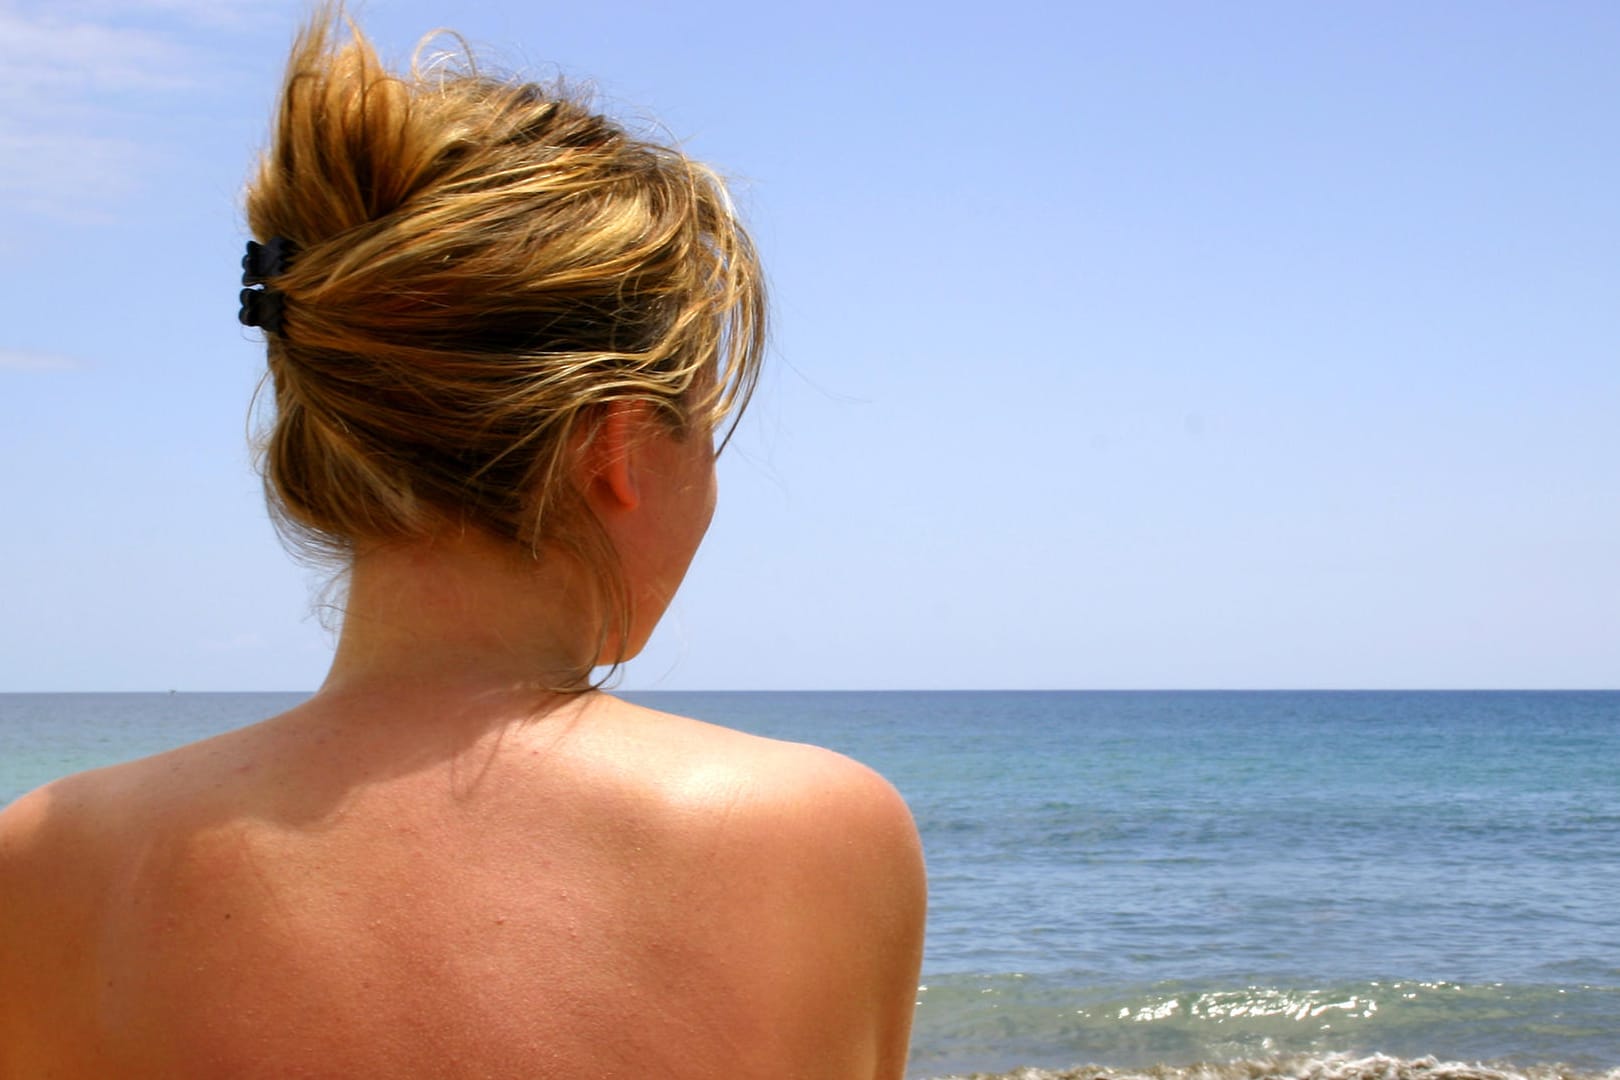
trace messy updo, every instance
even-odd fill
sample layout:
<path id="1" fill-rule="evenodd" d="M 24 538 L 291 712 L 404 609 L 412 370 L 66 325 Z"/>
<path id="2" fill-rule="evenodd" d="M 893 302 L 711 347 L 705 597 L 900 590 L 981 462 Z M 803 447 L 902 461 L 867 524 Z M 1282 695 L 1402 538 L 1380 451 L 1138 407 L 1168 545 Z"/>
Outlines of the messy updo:
<path id="1" fill-rule="evenodd" d="M 260 242 L 284 237 L 292 256 L 267 286 L 279 294 L 275 324 L 265 324 L 274 411 L 262 445 L 262 468 L 272 516 L 293 550 L 343 563 L 367 546 L 430 536 L 444 528 L 475 527 L 536 555 L 560 546 L 597 572 L 616 608 L 624 603 L 614 555 L 570 479 L 570 458 L 608 402 L 644 402 L 678 431 L 709 435 L 744 405 L 756 379 L 764 335 L 763 283 L 755 252 L 715 174 L 673 149 L 632 136 L 563 90 L 485 76 L 465 54 L 392 74 L 352 22 L 345 42 L 336 10 L 327 6 L 300 34 L 293 47 L 268 149 L 246 194 L 247 223 Z"/>

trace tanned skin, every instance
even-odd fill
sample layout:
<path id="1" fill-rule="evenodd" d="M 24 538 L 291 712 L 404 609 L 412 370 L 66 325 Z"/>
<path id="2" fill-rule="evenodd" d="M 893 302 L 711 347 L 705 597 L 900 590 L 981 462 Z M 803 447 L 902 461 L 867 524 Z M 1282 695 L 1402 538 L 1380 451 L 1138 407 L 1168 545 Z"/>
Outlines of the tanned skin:
<path id="1" fill-rule="evenodd" d="M 67 778 L 25 796 L 0 814 L 0 1080 L 139 1078 L 459 1077 L 902 1078 L 921 953 L 925 887 L 918 835 L 898 794 L 872 771 L 827 750 L 763 739 L 631 705 L 601 693 L 546 693 L 534 673 L 565 669 L 597 641 L 583 576 L 560 560 L 532 561 L 477 533 L 447 533 L 428 542 L 379 548 L 355 560 L 343 634 L 330 678 L 307 704 L 257 725 L 133 763 Z M 622 557 L 635 608 L 629 652 L 639 649 L 680 579 L 713 510 L 713 463 L 705 441 L 652 432 L 644 417 L 620 409 L 582 464 L 581 486 Z"/>

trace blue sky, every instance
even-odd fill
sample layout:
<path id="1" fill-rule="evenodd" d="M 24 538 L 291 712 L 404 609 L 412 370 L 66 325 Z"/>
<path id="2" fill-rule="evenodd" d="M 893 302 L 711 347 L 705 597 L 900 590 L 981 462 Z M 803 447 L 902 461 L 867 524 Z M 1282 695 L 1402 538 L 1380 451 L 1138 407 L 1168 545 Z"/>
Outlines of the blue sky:
<path id="1" fill-rule="evenodd" d="M 499 66 L 594 81 L 605 109 L 636 124 L 655 121 L 731 177 L 769 265 L 777 317 L 771 370 L 721 469 L 721 511 L 671 616 L 623 684 L 632 688 L 1191 687 L 1620 687 L 1620 64 L 1620 7 L 1605 3 L 890 4 L 458 4 L 372 0 L 360 15 L 388 55 L 403 59 L 426 29 L 453 25 Z M 263 347 L 235 321 L 243 184 L 301 5 L 264 0 L 0 0 L 0 424 L 0 690 L 313 689 L 330 654 L 307 574 L 281 553 L 265 518 L 245 439 Z"/>

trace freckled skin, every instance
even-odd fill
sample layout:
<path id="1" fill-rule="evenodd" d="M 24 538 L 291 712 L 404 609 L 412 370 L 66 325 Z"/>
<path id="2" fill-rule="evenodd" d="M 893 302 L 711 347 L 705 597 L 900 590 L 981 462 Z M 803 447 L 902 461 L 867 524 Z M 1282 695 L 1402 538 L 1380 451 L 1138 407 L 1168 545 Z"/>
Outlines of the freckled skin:
<path id="1" fill-rule="evenodd" d="M 540 719 L 482 733 L 444 761 L 429 761 L 416 735 L 370 729 L 328 734 L 326 765 L 308 768 L 312 731 L 334 722 L 317 706 L 165 756 L 62 782 L 26 798 L 5 814 L 3 1077 L 533 1076 L 901 1076 L 920 937 L 920 858 L 905 807 L 875 775 L 828 751 L 761 740 L 596 696 Z M 226 792 L 207 779 L 222 773 L 242 780 Z M 362 778 L 341 764 L 368 761 Z M 655 776 L 633 765 L 656 759 Z"/>
<path id="2" fill-rule="evenodd" d="M 524 563 L 477 536 L 370 554 L 354 564 L 343 634 L 328 682 L 307 704 L 263 723 L 141 761 L 67 778 L 24 797 L 0 814 L 0 1080 L 120 1078 L 454 1077 L 901 1078 L 922 943 L 925 886 L 917 833 L 901 800 L 879 776 L 841 756 L 635 707 L 603 694 L 553 695 L 532 689 L 531 672 L 565 668 L 595 636 L 570 567 L 555 561 Z M 585 493 L 625 563 L 639 645 L 677 585 L 713 509 L 712 461 L 682 443 L 645 441 L 603 448 L 602 483 Z"/>

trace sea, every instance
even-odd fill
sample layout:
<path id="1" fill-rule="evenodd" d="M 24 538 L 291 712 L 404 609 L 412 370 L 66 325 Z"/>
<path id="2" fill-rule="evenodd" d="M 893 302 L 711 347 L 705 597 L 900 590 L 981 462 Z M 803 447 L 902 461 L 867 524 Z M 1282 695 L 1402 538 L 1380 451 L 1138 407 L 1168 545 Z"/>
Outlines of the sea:
<path id="1" fill-rule="evenodd" d="M 909 801 L 923 837 L 930 873 L 929 929 L 909 1077 L 1244 1080 L 1283 1075 L 1308 1080 L 1620 1079 L 1620 692 L 985 692 L 660 692 L 625 697 L 760 734 L 830 746 L 883 771 Z M 138 756 L 264 717 L 298 702 L 302 694 L 0 694 L 0 803 L 67 772 Z"/>

